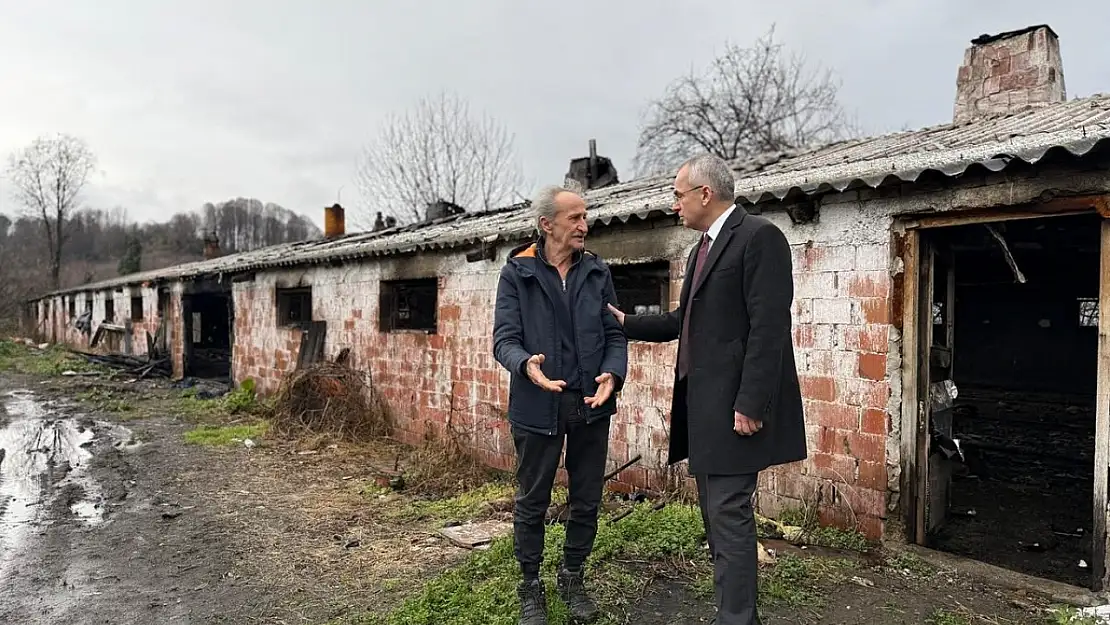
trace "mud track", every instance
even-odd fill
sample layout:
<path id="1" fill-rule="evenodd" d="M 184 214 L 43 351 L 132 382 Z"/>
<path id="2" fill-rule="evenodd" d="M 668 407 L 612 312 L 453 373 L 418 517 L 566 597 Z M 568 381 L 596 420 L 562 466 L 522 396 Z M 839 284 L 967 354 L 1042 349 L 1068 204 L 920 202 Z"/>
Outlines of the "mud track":
<path id="1" fill-rule="evenodd" d="M 48 625 L 263 622 L 256 618 L 267 610 L 233 573 L 234 546 L 203 511 L 203 502 L 187 501 L 172 491 L 173 476 L 194 464 L 199 456 L 185 446 L 161 442 L 179 440 L 183 426 L 169 419 L 146 420 L 135 431 L 83 415 L 76 405 L 42 391 L 30 391 L 0 377 L 0 571 L 0 623 Z"/>

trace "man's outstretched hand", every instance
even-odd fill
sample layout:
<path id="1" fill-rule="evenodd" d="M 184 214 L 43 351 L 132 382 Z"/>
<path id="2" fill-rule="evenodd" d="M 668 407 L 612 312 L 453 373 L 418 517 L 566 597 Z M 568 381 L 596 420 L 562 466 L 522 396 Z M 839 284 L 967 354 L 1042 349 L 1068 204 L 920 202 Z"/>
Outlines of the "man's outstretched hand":
<path id="1" fill-rule="evenodd" d="M 604 404 L 611 396 L 615 386 L 615 382 L 611 373 L 603 373 L 594 379 L 599 385 L 598 389 L 594 396 L 585 398 L 585 403 L 591 407 L 596 408 Z"/>
<path id="2" fill-rule="evenodd" d="M 625 322 L 625 314 L 617 308 L 610 304 L 606 304 L 611 314 L 615 317 L 619 324 L 623 327 Z"/>
<path id="3" fill-rule="evenodd" d="M 529 378 L 534 384 L 547 391 L 552 392 L 562 392 L 566 386 L 566 382 L 562 380 L 551 381 L 543 373 L 540 366 L 545 360 L 544 354 L 534 354 L 528 360 L 526 366 L 526 371 Z"/>

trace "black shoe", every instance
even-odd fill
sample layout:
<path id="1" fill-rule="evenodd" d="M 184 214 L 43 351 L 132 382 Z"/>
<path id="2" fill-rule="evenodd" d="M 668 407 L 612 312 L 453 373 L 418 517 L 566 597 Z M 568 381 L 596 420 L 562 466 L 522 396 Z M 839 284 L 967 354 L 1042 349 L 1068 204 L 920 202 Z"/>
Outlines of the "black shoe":
<path id="1" fill-rule="evenodd" d="M 561 567 L 557 577 L 557 588 L 560 596 L 566 605 L 574 622 L 583 624 L 591 622 L 598 617 L 599 611 L 595 603 L 585 592 L 582 570 L 572 571 Z"/>
<path id="2" fill-rule="evenodd" d="M 521 604 L 521 617 L 518 625 L 548 625 L 545 586 L 540 579 L 522 581 L 518 586 L 518 594 Z"/>

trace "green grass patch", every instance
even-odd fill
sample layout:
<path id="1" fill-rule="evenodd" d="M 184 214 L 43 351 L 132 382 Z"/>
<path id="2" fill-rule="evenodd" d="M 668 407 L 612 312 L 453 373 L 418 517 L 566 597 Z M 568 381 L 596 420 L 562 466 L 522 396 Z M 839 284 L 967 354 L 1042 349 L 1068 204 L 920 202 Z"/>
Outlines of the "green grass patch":
<path id="1" fill-rule="evenodd" d="M 75 356 L 59 345 L 52 345 L 42 350 L 9 340 L 0 339 L 0 371 L 43 376 L 57 376 L 66 371 L 85 372 L 103 372 L 107 369 L 90 363 L 82 358 Z"/>
<path id="2" fill-rule="evenodd" d="M 397 515 L 416 520 L 427 519 L 442 521 L 461 521 L 475 518 L 489 511 L 488 503 L 492 501 L 511 498 L 515 490 L 512 484 L 504 482 L 492 482 L 453 497 L 442 499 L 416 500 L 403 508 Z M 374 491 L 366 494 L 373 495 L 379 494 Z"/>
<path id="3" fill-rule="evenodd" d="M 636 505 L 631 514 L 614 523 L 603 515 L 588 566 L 587 582 L 603 611 L 616 616 L 642 588 L 645 566 L 662 565 L 666 571 L 688 573 L 693 591 L 703 597 L 712 597 L 712 574 L 703 545 L 704 533 L 700 512 L 696 506 L 673 503 L 654 511 L 650 503 Z M 515 625 L 520 614 L 516 588 L 521 576 L 513 552 L 512 536 L 496 539 L 488 550 L 473 553 L 467 560 L 426 583 L 418 592 L 388 614 L 349 615 L 332 625 L 428 625 L 446 623 L 454 625 Z M 821 607 L 827 585 L 843 582 L 854 568 L 851 560 L 781 556 L 776 565 L 761 572 L 761 605 L 792 608 Z M 546 532 L 543 576 L 548 589 L 550 625 L 566 625 L 567 611 L 555 593 L 555 576 L 566 532 L 561 525 L 550 525 Z M 489 490 L 480 489 L 446 501 L 436 510 L 463 515 L 470 510 L 470 502 L 480 501 L 497 492 L 492 485 Z M 613 616 L 602 616 L 599 625 L 616 623 Z"/>
<path id="4" fill-rule="evenodd" d="M 927 617 L 925 621 L 927 625 L 971 625 L 971 620 L 963 614 L 943 609 L 936 609 Z"/>
<path id="5" fill-rule="evenodd" d="M 1054 606 L 1050 611 L 1050 616 L 1047 625 L 1099 625 L 1100 622 L 1093 616 L 1081 614 L 1078 609 L 1073 606 Z"/>
<path id="6" fill-rule="evenodd" d="M 779 557 L 775 565 L 760 572 L 760 604 L 767 607 L 808 608 L 818 609 L 824 607 L 825 587 L 843 582 L 855 565 L 849 560 L 786 555 Z"/>
<path id="7" fill-rule="evenodd" d="M 899 570 L 904 571 L 919 577 L 930 577 L 936 573 L 937 568 L 916 554 L 908 551 L 901 551 L 892 555 L 886 559 L 886 566 Z"/>
<path id="8" fill-rule="evenodd" d="M 265 433 L 267 426 L 266 422 L 252 425 L 218 426 L 214 425 L 201 425 L 186 433 L 185 438 L 186 443 L 210 446 L 219 446 L 240 445 L 247 439 L 258 441 Z"/>
<path id="9" fill-rule="evenodd" d="M 488 550 L 476 552 L 463 563 L 430 581 L 414 596 L 386 615 L 360 615 L 333 622 L 354 625 L 428 625 L 446 623 L 457 625 L 515 625 L 520 614 L 516 588 L 521 576 L 513 552 L 513 539 L 509 536 L 495 540 Z M 603 517 L 600 521 L 594 551 L 589 564 L 588 583 L 596 589 L 597 598 L 603 606 L 617 599 L 617 588 L 633 588 L 643 580 L 618 564 L 623 558 L 697 557 L 703 537 L 700 514 L 696 507 L 674 504 L 657 511 L 650 510 L 650 504 L 640 504 L 632 514 L 614 523 Z M 546 530 L 543 578 L 548 587 L 549 621 L 550 625 L 564 625 L 569 622 L 566 609 L 555 593 L 555 574 L 562 555 L 565 531 L 561 525 L 549 525 Z M 454 511 L 467 509 L 463 503 L 479 497 L 480 490 L 457 499 L 460 503 L 447 508 Z M 598 624 L 612 623 L 604 618 Z"/>

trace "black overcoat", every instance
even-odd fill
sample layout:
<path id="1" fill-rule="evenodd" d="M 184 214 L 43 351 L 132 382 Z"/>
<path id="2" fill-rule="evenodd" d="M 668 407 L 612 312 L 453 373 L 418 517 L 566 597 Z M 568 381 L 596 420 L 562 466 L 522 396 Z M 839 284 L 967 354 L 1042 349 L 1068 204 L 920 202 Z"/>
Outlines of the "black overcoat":
<path id="1" fill-rule="evenodd" d="M 807 451 L 803 407 L 793 349 L 791 307 L 793 295 L 792 261 L 790 247 L 782 231 L 765 218 L 749 214 L 739 205 L 733 210 L 710 249 L 697 284 L 691 284 L 698 245 L 690 252 L 678 310 L 658 315 L 625 315 L 625 332 L 629 339 L 656 342 L 674 341 L 680 337 L 685 309 L 690 306 L 689 375 L 680 382 L 675 372 L 668 460 L 669 465 L 688 458 L 692 474 L 729 475 L 758 472 L 768 467 L 806 459 Z M 746 437 L 733 431 L 734 410 L 764 423 L 761 431 Z"/>

